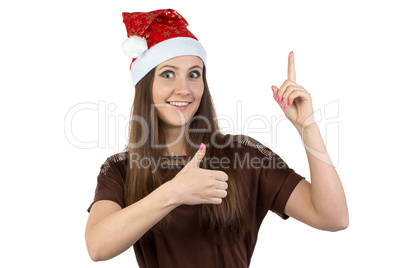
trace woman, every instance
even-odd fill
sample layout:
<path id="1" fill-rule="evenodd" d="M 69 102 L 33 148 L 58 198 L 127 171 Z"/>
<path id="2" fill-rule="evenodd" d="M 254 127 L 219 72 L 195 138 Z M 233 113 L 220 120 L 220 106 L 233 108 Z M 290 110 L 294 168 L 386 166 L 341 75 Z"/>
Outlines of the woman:
<path id="1" fill-rule="evenodd" d="M 187 28 L 187 23 L 182 16 L 172 9 L 141 13 L 123 13 L 123 20 L 126 26 L 129 38 L 123 45 L 126 54 L 133 58 L 131 70 L 135 91 L 131 120 L 129 143 L 125 152 L 109 157 L 101 168 L 94 200 L 89 209 L 90 213 L 85 234 L 89 255 L 93 261 L 105 260 L 115 257 L 133 245 L 139 267 L 249 267 L 260 225 L 268 210 L 274 211 L 283 218 L 292 217 L 313 227 L 334 232 L 348 226 L 348 211 L 342 186 L 336 171 L 332 165 L 314 119 L 311 97 L 307 91 L 295 82 L 294 54 L 289 53 L 288 78 L 280 88 L 272 86 L 273 96 L 302 137 L 305 144 L 311 175 L 311 184 L 287 166 L 285 162 L 270 150 L 250 137 L 220 134 L 206 79 L 206 53 L 196 38 Z"/>

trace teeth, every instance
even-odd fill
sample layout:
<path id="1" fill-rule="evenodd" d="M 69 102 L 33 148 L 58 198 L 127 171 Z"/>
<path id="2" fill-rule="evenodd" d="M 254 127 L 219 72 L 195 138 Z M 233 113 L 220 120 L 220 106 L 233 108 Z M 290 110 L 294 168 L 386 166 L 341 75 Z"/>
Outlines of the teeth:
<path id="1" fill-rule="evenodd" d="M 168 102 L 172 105 L 177 106 L 185 106 L 189 104 L 189 102 Z"/>

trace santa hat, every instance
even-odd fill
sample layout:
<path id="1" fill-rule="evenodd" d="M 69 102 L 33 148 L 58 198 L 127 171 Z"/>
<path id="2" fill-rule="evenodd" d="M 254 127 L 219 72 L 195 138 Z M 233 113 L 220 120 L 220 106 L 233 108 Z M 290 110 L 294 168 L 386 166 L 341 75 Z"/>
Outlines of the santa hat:
<path id="1" fill-rule="evenodd" d="M 159 64 L 165 61 L 175 57 L 187 55 L 192 55 L 200 57 L 206 65 L 206 53 L 204 48 L 195 36 L 187 29 L 188 23 L 178 12 L 172 9 L 164 9 L 146 12 L 123 13 L 123 21 L 126 27 L 128 39 L 125 40 L 122 45 L 124 54 L 132 58 L 131 68 L 131 72 L 134 86 L 150 71 Z"/>

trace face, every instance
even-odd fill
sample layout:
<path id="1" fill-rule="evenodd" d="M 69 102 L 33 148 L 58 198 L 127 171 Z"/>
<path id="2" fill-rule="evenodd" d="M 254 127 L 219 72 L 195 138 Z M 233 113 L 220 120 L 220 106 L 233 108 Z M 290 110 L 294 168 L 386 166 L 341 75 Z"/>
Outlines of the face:
<path id="1" fill-rule="evenodd" d="M 200 104 L 204 89 L 204 85 L 202 76 L 203 70 L 203 62 L 199 57 L 193 56 L 179 56 L 166 61 L 158 65 L 155 70 L 152 93 L 153 101 L 159 118 L 162 122 L 162 127 L 181 127 L 187 124 L 194 115 Z"/>

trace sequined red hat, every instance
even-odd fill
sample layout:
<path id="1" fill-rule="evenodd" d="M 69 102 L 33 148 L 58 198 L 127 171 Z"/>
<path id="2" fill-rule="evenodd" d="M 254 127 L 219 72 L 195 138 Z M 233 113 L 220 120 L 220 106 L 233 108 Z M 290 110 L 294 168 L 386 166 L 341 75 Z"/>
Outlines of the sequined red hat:
<path id="1" fill-rule="evenodd" d="M 191 55 L 200 57 L 206 65 L 206 53 L 204 48 L 195 36 L 187 29 L 188 23 L 178 12 L 172 9 L 162 9 L 149 12 L 145 12 L 123 13 L 123 21 L 126 27 L 128 39 L 124 41 L 122 45 L 124 54 L 132 58 L 131 68 L 131 72 L 134 86 L 150 71 L 159 64 L 167 60 L 178 56 Z"/>

